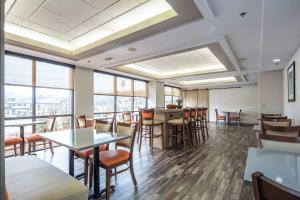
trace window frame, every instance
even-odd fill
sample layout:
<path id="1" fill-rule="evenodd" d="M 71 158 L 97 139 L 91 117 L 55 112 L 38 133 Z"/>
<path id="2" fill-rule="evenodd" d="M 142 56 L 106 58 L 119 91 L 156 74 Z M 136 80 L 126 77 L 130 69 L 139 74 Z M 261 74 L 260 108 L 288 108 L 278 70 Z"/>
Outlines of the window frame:
<path id="1" fill-rule="evenodd" d="M 164 93 L 164 106 L 166 106 L 165 97 L 167 96 L 171 96 L 171 101 L 173 105 L 174 103 L 174 97 L 180 97 L 181 99 L 181 95 L 179 96 L 174 95 L 173 90 L 174 89 L 179 89 L 181 94 L 182 90 L 182 88 L 169 85 L 164 85 L 164 89 L 166 87 L 168 87 L 172 89 L 172 95 L 165 95 Z"/>
<path id="2" fill-rule="evenodd" d="M 20 117 L 7 117 L 3 116 L 5 121 L 13 120 L 32 119 L 30 120 L 34 121 L 37 119 L 42 119 L 50 117 L 71 117 L 71 122 L 70 127 L 71 129 L 74 125 L 74 75 L 75 65 L 72 65 L 55 61 L 37 57 L 26 55 L 8 51 L 5 51 L 5 53 L 4 60 L 6 55 L 15 57 L 20 58 L 28 59 L 32 60 L 32 84 L 30 85 L 20 84 L 4 83 L 4 86 L 10 86 L 31 87 L 32 89 L 32 116 Z M 36 99 L 37 101 L 36 92 L 37 88 L 39 88 L 67 90 L 70 91 L 70 102 L 71 106 L 69 114 L 64 114 L 44 115 L 38 116 L 36 112 Z M 66 67 L 70 68 L 69 76 L 70 86 L 69 88 L 52 87 L 42 86 L 37 86 L 36 83 L 36 62 L 45 62 L 45 63 L 58 65 L 62 67 Z M 34 133 L 36 129 L 36 125 L 32 125 L 32 130 Z"/>
<path id="3" fill-rule="evenodd" d="M 110 75 L 114 77 L 114 94 L 109 94 L 95 93 L 95 90 L 94 93 L 94 97 L 98 95 L 99 96 L 113 96 L 114 98 L 114 111 L 112 112 L 95 112 L 95 107 L 94 110 L 94 115 L 98 115 L 105 114 L 113 113 L 117 114 L 125 112 L 130 112 L 135 113 L 139 111 L 134 111 L 134 101 L 135 97 L 145 98 L 146 104 L 146 108 L 148 108 L 148 82 L 149 81 L 140 79 L 127 76 L 119 75 L 113 73 L 96 70 L 94 70 L 94 73 L 98 73 L 108 75 Z M 131 95 L 121 95 L 117 93 L 117 78 L 121 78 L 130 79 L 131 81 Z M 130 97 L 132 102 L 131 105 L 131 110 L 125 111 L 117 111 L 117 97 Z M 145 82 L 146 84 L 146 97 L 142 96 L 135 96 L 134 85 L 134 81 L 138 81 Z"/>

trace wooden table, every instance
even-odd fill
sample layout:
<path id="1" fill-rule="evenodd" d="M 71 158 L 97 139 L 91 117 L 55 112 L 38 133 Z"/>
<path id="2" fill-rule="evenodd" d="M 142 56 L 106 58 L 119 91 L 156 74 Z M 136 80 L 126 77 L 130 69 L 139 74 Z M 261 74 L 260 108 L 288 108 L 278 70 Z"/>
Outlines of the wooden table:
<path id="1" fill-rule="evenodd" d="M 54 132 L 40 133 L 39 135 L 45 139 L 54 142 L 66 147 L 69 149 L 69 174 L 74 177 L 74 152 L 83 150 L 93 148 L 94 170 L 94 174 L 93 178 L 94 182 L 94 191 L 91 197 L 97 199 L 100 197 L 100 193 L 99 166 L 99 145 L 113 143 L 122 140 L 130 138 L 130 136 L 118 136 L 118 134 L 113 132 L 96 132 L 96 130 L 91 128 L 82 128 L 78 129 L 73 129 L 61 131 Z"/>
<path id="2" fill-rule="evenodd" d="M 249 148 L 244 177 L 244 181 L 247 185 L 252 183 L 252 173 L 258 171 L 262 173 L 267 177 L 276 182 L 300 192 L 300 154 L 295 153 L 291 153 L 279 151 L 270 150 L 254 148 Z"/>
<path id="3" fill-rule="evenodd" d="M 20 136 L 23 140 L 22 143 L 23 149 L 22 147 L 21 155 L 24 155 L 25 147 L 24 132 L 25 126 L 34 125 L 43 124 L 47 123 L 44 121 L 31 121 L 27 122 L 6 122 L 4 126 L 7 127 L 19 127 L 20 129 Z"/>

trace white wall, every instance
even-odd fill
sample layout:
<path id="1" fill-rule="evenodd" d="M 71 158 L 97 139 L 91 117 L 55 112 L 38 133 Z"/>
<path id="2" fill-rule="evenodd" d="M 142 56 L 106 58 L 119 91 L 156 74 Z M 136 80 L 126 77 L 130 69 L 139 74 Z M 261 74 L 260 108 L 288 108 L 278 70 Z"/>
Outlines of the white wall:
<path id="1" fill-rule="evenodd" d="M 149 81 L 148 88 L 148 95 L 149 99 L 148 104 L 149 102 L 148 107 L 150 108 L 157 107 L 155 106 L 163 107 L 164 105 L 164 83 L 162 82 L 157 81 L 153 80 L 154 81 Z"/>
<path id="2" fill-rule="evenodd" d="M 257 123 L 258 113 L 259 108 L 258 107 L 258 85 L 252 85 L 250 86 L 243 86 L 242 88 L 238 88 L 220 89 L 209 90 L 209 109 L 210 115 L 209 117 L 210 121 L 215 121 L 215 111 L 216 107 L 220 111 L 224 110 L 225 111 L 239 111 L 239 109 L 242 109 L 241 122 L 244 123 L 253 123 L 253 124 Z"/>
<path id="3" fill-rule="evenodd" d="M 300 125 L 300 78 L 300 48 L 299 48 L 290 61 L 288 65 L 284 68 L 283 73 L 283 106 L 284 114 L 293 120 L 293 124 Z M 287 93 L 288 95 L 287 86 L 287 69 L 291 64 L 294 60 L 295 62 L 295 67 L 296 91 L 296 101 L 294 102 L 288 102 L 288 100 Z"/>
<path id="4" fill-rule="evenodd" d="M 283 81 L 282 70 L 275 70 L 277 71 L 263 72 L 259 73 L 258 85 L 259 95 L 259 103 L 260 113 L 283 113 Z"/>
<path id="5" fill-rule="evenodd" d="M 74 95 L 75 103 L 74 101 L 75 113 L 77 115 L 85 115 L 89 117 L 93 117 L 94 98 L 93 95 L 94 91 L 93 84 L 94 86 L 93 79 L 93 70 L 79 67 L 76 67 L 74 74 Z"/>

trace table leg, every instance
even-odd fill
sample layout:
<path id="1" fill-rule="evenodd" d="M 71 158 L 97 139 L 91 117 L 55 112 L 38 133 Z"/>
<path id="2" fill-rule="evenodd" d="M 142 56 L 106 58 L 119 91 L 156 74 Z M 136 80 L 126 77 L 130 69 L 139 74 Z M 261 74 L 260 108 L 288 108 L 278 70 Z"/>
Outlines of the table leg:
<path id="1" fill-rule="evenodd" d="M 99 146 L 95 146 L 97 147 L 94 147 L 93 153 L 94 165 L 93 164 L 94 170 L 94 178 L 93 176 L 94 182 L 94 198 L 98 199 L 100 196 L 100 181 L 99 174 L 100 176 L 99 171 Z"/>
<path id="2" fill-rule="evenodd" d="M 22 144 L 23 149 L 22 147 L 21 150 L 20 154 L 23 156 L 25 151 L 25 145 L 24 130 L 24 126 L 20 126 L 20 137 L 23 139 Z"/>
<path id="3" fill-rule="evenodd" d="M 70 175 L 74 177 L 74 151 L 70 149 L 69 150 L 69 175 Z"/>

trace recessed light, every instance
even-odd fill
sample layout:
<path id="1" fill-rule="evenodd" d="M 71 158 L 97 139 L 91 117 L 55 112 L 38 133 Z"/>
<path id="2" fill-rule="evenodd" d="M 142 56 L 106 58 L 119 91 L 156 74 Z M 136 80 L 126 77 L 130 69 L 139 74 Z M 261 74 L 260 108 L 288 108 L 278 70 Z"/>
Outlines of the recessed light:
<path id="1" fill-rule="evenodd" d="M 112 60 L 112 57 L 108 57 L 104 59 L 107 60 L 105 61 Z"/>
<path id="2" fill-rule="evenodd" d="M 279 63 L 281 60 L 278 58 L 274 58 L 276 59 L 273 59 L 274 64 L 275 63 Z"/>
<path id="3" fill-rule="evenodd" d="M 89 63 L 92 61 L 88 60 L 88 64 Z"/>

